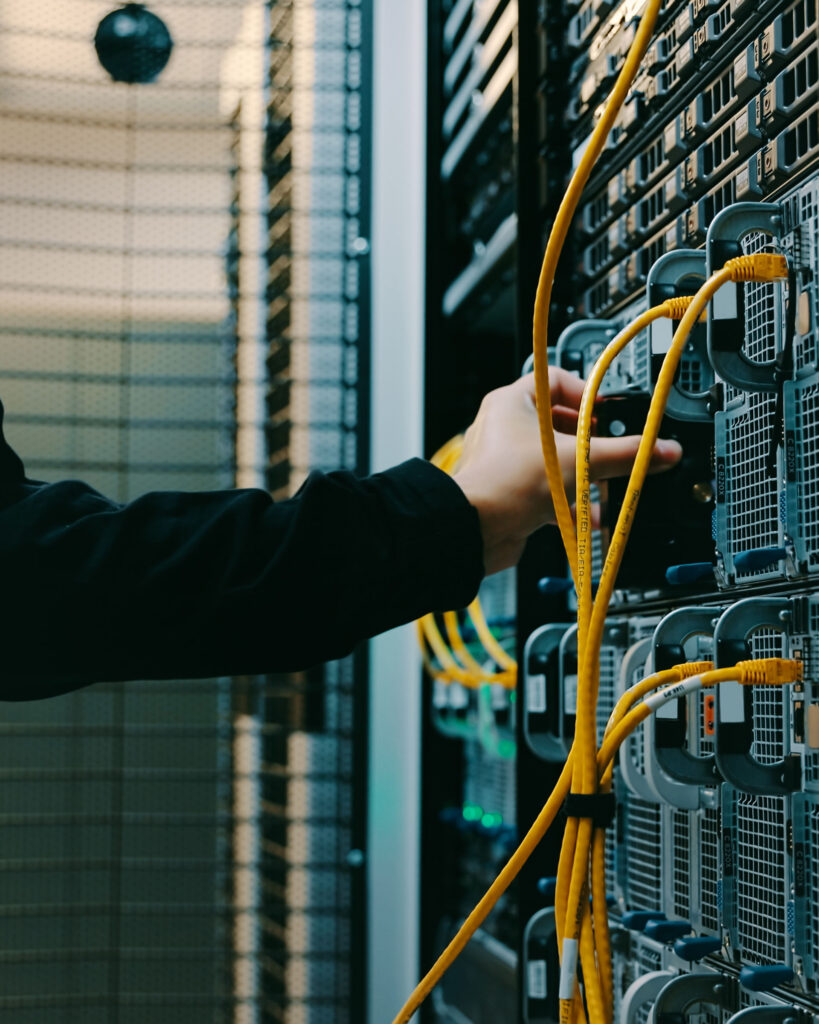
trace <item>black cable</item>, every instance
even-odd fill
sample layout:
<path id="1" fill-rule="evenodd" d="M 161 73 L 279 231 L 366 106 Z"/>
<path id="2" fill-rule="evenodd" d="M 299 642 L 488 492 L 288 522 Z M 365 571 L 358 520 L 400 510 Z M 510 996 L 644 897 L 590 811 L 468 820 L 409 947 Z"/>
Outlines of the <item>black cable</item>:
<path id="1" fill-rule="evenodd" d="M 775 380 L 776 384 L 776 402 L 766 464 L 767 475 L 775 478 L 777 470 L 777 450 L 783 442 L 784 410 L 784 383 L 792 377 L 794 366 L 794 346 L 796 330 L 796 312 L 798 300 L 795 268 L 791 261 L 788 272 L 788 296 L 786 316 L 785 344 L 776 358 Z"/>

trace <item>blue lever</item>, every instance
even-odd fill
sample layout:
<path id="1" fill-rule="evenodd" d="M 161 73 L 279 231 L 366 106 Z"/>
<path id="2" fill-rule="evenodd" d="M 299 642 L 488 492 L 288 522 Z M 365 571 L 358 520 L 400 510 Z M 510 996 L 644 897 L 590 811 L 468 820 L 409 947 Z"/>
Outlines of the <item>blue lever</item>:
<path id="1" fill-rule="evenodd" d="M 770 965 L 746 966 L 741 968 L 739 981 L 744 988 L 753 991 L 768 991 L 781 984 L 791 981 L 794 976 L 794 971 L 785 965 Z"/>
<path id="2" fill-rule="evenodd" d="M 692 928 L 690 922 L 678 921 L 660 921 L 654 920 L 648 922 L 644 929 L 644 934 L 651 938 L 664 943 L 669 943 L 678 938 L 691 932 Z"/>
<path id="3" fill-rule="evenodd" d="M 718 952 L 722 944 L 719 938 L 707 936 L 686 936 L 677 939 L 674 943 L 674 951 L 680 958 L 690 962 L 698 961 L 707 955 Z"/>
<path id="4" fill-rule="evenodd" d="M 622 923 L 625 928 L 632 931 L 643 931 L 650 921 L 658 921 L 665 920 L 665 914 L 658 911 L 642 911 L 637 910 L 626 912 L 622 918 Z"/>
<path id="5" fill-rule="evenodd" d="M 543 877 L 538 880 L 537 885 L 537 891 L 544 899 L 548 905 L 554 905 L 556 890 L 557 877 Z"/>
<path id="6" fill-rule="evenodd" d="M 787 552 L 785 547 L 765 547 L 742 552 L 737 554 L 734 559 L 734 568 L 741 572 L 748 572 L 768 568 L 786 557 Z"/>
<path id="7" fill-rule="evenodd" d="M 709 578 L 713 575 L 714 565 L 710 562 L 697 562 L 671 566 L 665 572 L 666 581 L 671 585 L 683 585 L 698 582 Z"/>
<path id="8" fill-rule="evenodd" d="M 543 577 L 538 582 L 538 589 L 541 594 L 546 596 L 562 594 L 567 592 L 573 588 L 573 582 L 570 578 L 558 577 Z"/>

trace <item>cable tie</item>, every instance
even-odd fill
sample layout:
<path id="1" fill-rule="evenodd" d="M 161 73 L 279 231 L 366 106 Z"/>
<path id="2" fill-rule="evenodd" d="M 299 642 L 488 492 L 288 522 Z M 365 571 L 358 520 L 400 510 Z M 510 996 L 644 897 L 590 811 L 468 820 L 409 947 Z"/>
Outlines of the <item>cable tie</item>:
<path id="1" fill-rule="evenodd" d="M 563 807 L 567 817 L 591 819 L 597 828 L 607 828 L 614 819 L 616 811 L 616 798 L 614 792 L 589 794 L 572 793 L 566 797 Z"/>

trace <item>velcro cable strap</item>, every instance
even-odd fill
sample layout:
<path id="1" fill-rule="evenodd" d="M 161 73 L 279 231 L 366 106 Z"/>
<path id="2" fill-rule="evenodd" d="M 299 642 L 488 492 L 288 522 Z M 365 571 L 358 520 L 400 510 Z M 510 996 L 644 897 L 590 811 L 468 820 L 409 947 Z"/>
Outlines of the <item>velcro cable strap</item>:
<path id="1" fill-rule="evenodd" d="M 567 794 L 563 807 L 567 817 L 591 819 L 597 828 L 607 828 L 614 819 L 616 811 L 616 798 L 614 792 L 590 794 L 572 793 Z"/>

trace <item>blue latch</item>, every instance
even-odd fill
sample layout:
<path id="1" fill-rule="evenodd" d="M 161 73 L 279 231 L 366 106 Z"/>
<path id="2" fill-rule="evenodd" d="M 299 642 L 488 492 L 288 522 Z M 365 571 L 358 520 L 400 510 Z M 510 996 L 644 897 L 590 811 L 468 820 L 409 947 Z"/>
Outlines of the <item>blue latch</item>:
<path id="1" fill-rule="evenodd" d="M 752 991 L 768 991 L 779 985 L 793 980 L 794 972 L 789 966 L 776 964 L 772 965 L 745 966 L 741 968 L 739 980 L 741 985 L 745 988 Z"/>
<path id="2" fill-rule="evenodd" d="M 690 962 L 698 961 L 707 955 L 718 952 L 722 944 L 720 938 L 708 936 L 686 936 L 677 939 L 674 943 L 674 951 L 680 958 Z"/>
<path id="3" fill-rule="evenodd" d="M 536 886 L 538 892 L 544 899 L 548 905 L 554 905 L 556 893 L 556 886 L 557 880 L 555 876 L 544 877 L 539 879 Z"/>
<path id="4" fill-rule="evenodd" d="M 650 921 L 660 921 L 665 920 L 666 916 L 664 913 L 657 911 L 648 911 L 636 910 L 627 912 L 622 916 L 622 923 L 625 928 L 632 931 L 643 931 Z"/>
<path id="5" fill-rule="evenodd" d="M 644 934 L 651 938 L 664 943 L 669 943 L 682 936 L 691 932 L 692 928 L 690 922 L 678 921 L 660 921 L 654 920 L 647 923 L 644 929 Z"/>
<path id="6" fill-rule="evenodd" d="M 694 583 L 713 577 L 714 565 L 710 562 L 697 562 L 671 566 L 665 572 L 666 581 L 671 585 L 682 585 Z"/>
<path id="7" fill-rule="evenodd" d="M 571 578 L 559 577 L 547 577 L 540 578 L 537 585 L 539 592 L 543 595 L 547 596 L 565 593 L 572 589 L 574 585 Z"/>
<path id="8" fill-rule="evenodd" d="M 783 547 L 765 547 L 738 553 L 734 558 L 734 569 L 744 573 L 768 568 L 786 557 L 787 549 Z"/>

